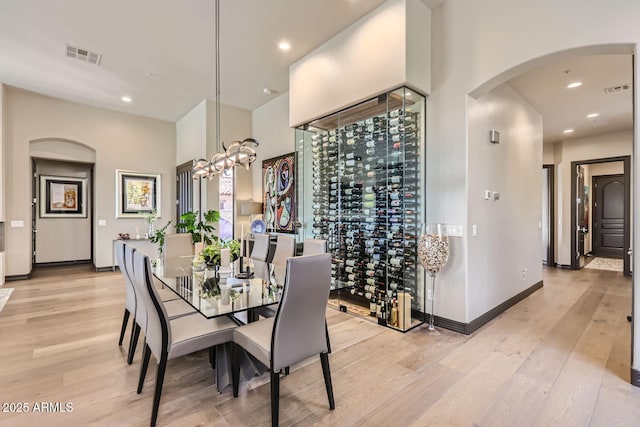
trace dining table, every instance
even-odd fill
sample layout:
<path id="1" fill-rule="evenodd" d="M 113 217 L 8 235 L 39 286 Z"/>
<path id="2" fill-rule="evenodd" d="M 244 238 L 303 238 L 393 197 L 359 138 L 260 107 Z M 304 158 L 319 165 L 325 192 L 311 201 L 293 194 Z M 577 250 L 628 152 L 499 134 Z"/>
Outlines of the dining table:
<path id="1" fill-rule="evenodd" d="M 153 274 L 159 285 L 170 290 L 193 307 L 198 313 L 206 318 L 225 316 L 229 317 L 239 325 L 258 320 L 260 312 L 266 307 L 276 307 L 282 296 L 283 276 L 280 267 L 266 263 L 245 261 L 242 265 L 250 267 L 245 271 L 239 271 L 239 262 L 234 262 L 231 267 L 224 268 L 208 266 L 197 257 L 191 256 L 181 256 L 158 259 L 153 266 Z M 233 342 L 216 346 L 215 357 L 216 385 L 220 393 L 231 383 L 231 369 L 230 358 Z M 242 377 L 247 381 L 269 369 L 256 359 L 246 353 L 241 368 Z"/>

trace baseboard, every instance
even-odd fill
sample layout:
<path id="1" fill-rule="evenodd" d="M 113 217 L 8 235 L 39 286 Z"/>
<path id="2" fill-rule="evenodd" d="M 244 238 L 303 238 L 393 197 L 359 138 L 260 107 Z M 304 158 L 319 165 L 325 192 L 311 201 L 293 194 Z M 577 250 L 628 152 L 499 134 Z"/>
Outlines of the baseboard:
<path id="1" fill-rule="evenodd" d="M 555 263 L 555 267 L 558 268 L 572 270 L 571 265 L 570 265 Z"/>
<path id="2" fill-rule="evenodd" d="M 490 310 L 469 323 L 460 322 L 436 316 L 434 318 L 434 323 L 435 325 L 452 331 L 468 335 L 476 331 L 481 327 L 502 313 L 527 297 L 537 290 L 543 287 L 543 281 L 540 281 Z"/>
<path id="3" fill-rule="evenodd" d="M 13 275 L 5 276 L 5 282 L 15 281 L 26 280 L 30 280 L 31 278 L 31 273 L 26 274 L 18 275 Z"/>
<path id="4" fill-rule="evenodd" d="M 640 371 L 635 369 L 631 368 L 631 384 L 635 386 L 640 387 Z"/>
<path id="5" fill-rule="evenodd" d="M 54 262 L 38 263 L 34 264 L 34 267 L 50 267 L 65 266 L 83 264 L 92 264 L 92 260 L 90 259 L 86 259 L 88 260 L 78 260 L 64 261 Z"/>
<path id="6" fill-rule="evenodd" d="M 94 265 L 96 273 L 97 272 L 112 272 L 114 271 L 114 267 L 112 266 L 97 267 Z M 115 266 L 115 272 L 116 271 L 120 271 L 119 266 Z"/>
<path id="7" fill-rule="evenodd" d="M 542 280 L 521 292 L 502 303 L 480 316 L 469 323 L 469 333 L 473 333 L 485 324 L 530 295 L 537 290 L 543 288 L 543 282 Z"/>

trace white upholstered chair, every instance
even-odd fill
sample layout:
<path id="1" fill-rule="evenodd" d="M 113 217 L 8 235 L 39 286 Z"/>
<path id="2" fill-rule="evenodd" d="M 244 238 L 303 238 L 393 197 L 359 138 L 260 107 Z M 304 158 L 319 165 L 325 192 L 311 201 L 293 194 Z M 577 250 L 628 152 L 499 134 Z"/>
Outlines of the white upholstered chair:
<path id="1" fill-rule="evenodd" d="M 163 253 L 165 258 L 168 258 L 182 256 L 192 256 L 194 251 L 191 233 L 175 233 L 165 235 L 164 249 Z"/>
<path id="2" fill-rule="evenodd" d="M 305 239 L 303 246 L 303 251 L 302 255 L 311 255 L 327 253 L 327 240 L 311 239 Z"/>

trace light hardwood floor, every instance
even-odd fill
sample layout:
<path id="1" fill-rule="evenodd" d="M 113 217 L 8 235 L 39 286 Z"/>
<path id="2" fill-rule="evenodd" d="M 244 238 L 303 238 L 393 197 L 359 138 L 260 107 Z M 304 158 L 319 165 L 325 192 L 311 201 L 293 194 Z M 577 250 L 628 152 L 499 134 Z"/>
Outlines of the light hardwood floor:
<path id="1" fill-rule="evenodd" d="M 577 272 L 549 269 L 544 271 L 544 287 L 470 336 L 445 331 L 441 337 L 429 336 L 422 327 L 405 335 L 331 309 L 327 311 L 333 352 L 330 358 L 336 403 L 336 411 L 329 411 L 318 359 L 292 368 L 292 373 L 281 381 L 281 425 L 444 426 L 640 426 L 640 389 L 629 385 L 630 326 L 625 317 L 630 312 L 631 282 L 619 273 L 591 270 Z M 124 300 L 124 286 L 120 273 L 95 273 L 84 267 L 38 270 L 32 280 L 8 283 L 16 289 L 0 316 L 0 402 L 71 402 L 73 413 L 0 413 L 0 426 L 148 426 L 156 368 L 151 365 L 142 395 L 135 394 L 139 370 L 140 350 L 132 366 L 125 363 L 125 349 L 117 346 Z M 242 385 L 239 399 L 232 399 L 230 387 L 220 394 L 215 391 L 214 377 L 205 352 L 169 361 L 159 416 L 159 425 L 186 426 L 246 426 L 270 424 L 269 382 L 260 377 Z"/>

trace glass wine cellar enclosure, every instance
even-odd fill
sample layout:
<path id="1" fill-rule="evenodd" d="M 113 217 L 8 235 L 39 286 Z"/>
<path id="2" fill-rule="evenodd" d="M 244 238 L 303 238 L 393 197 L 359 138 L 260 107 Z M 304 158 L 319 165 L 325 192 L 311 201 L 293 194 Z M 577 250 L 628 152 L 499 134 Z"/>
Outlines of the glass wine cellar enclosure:
<path id="1" fill-rule="evenodd" d="M 424 148 L 425 98 L 413 91 L 403 87 L 297 128 L 296 133 L 298 210 L 303 238 L 327 239 L 332 258 L 332 278 L 330 303 L 352 313 L 376 318 L 378 323 L 404 331 L 420 323 L 421 319 L 424 274 L 418 262 L 416 247 L 420 224 L 424 217 Z"/>

